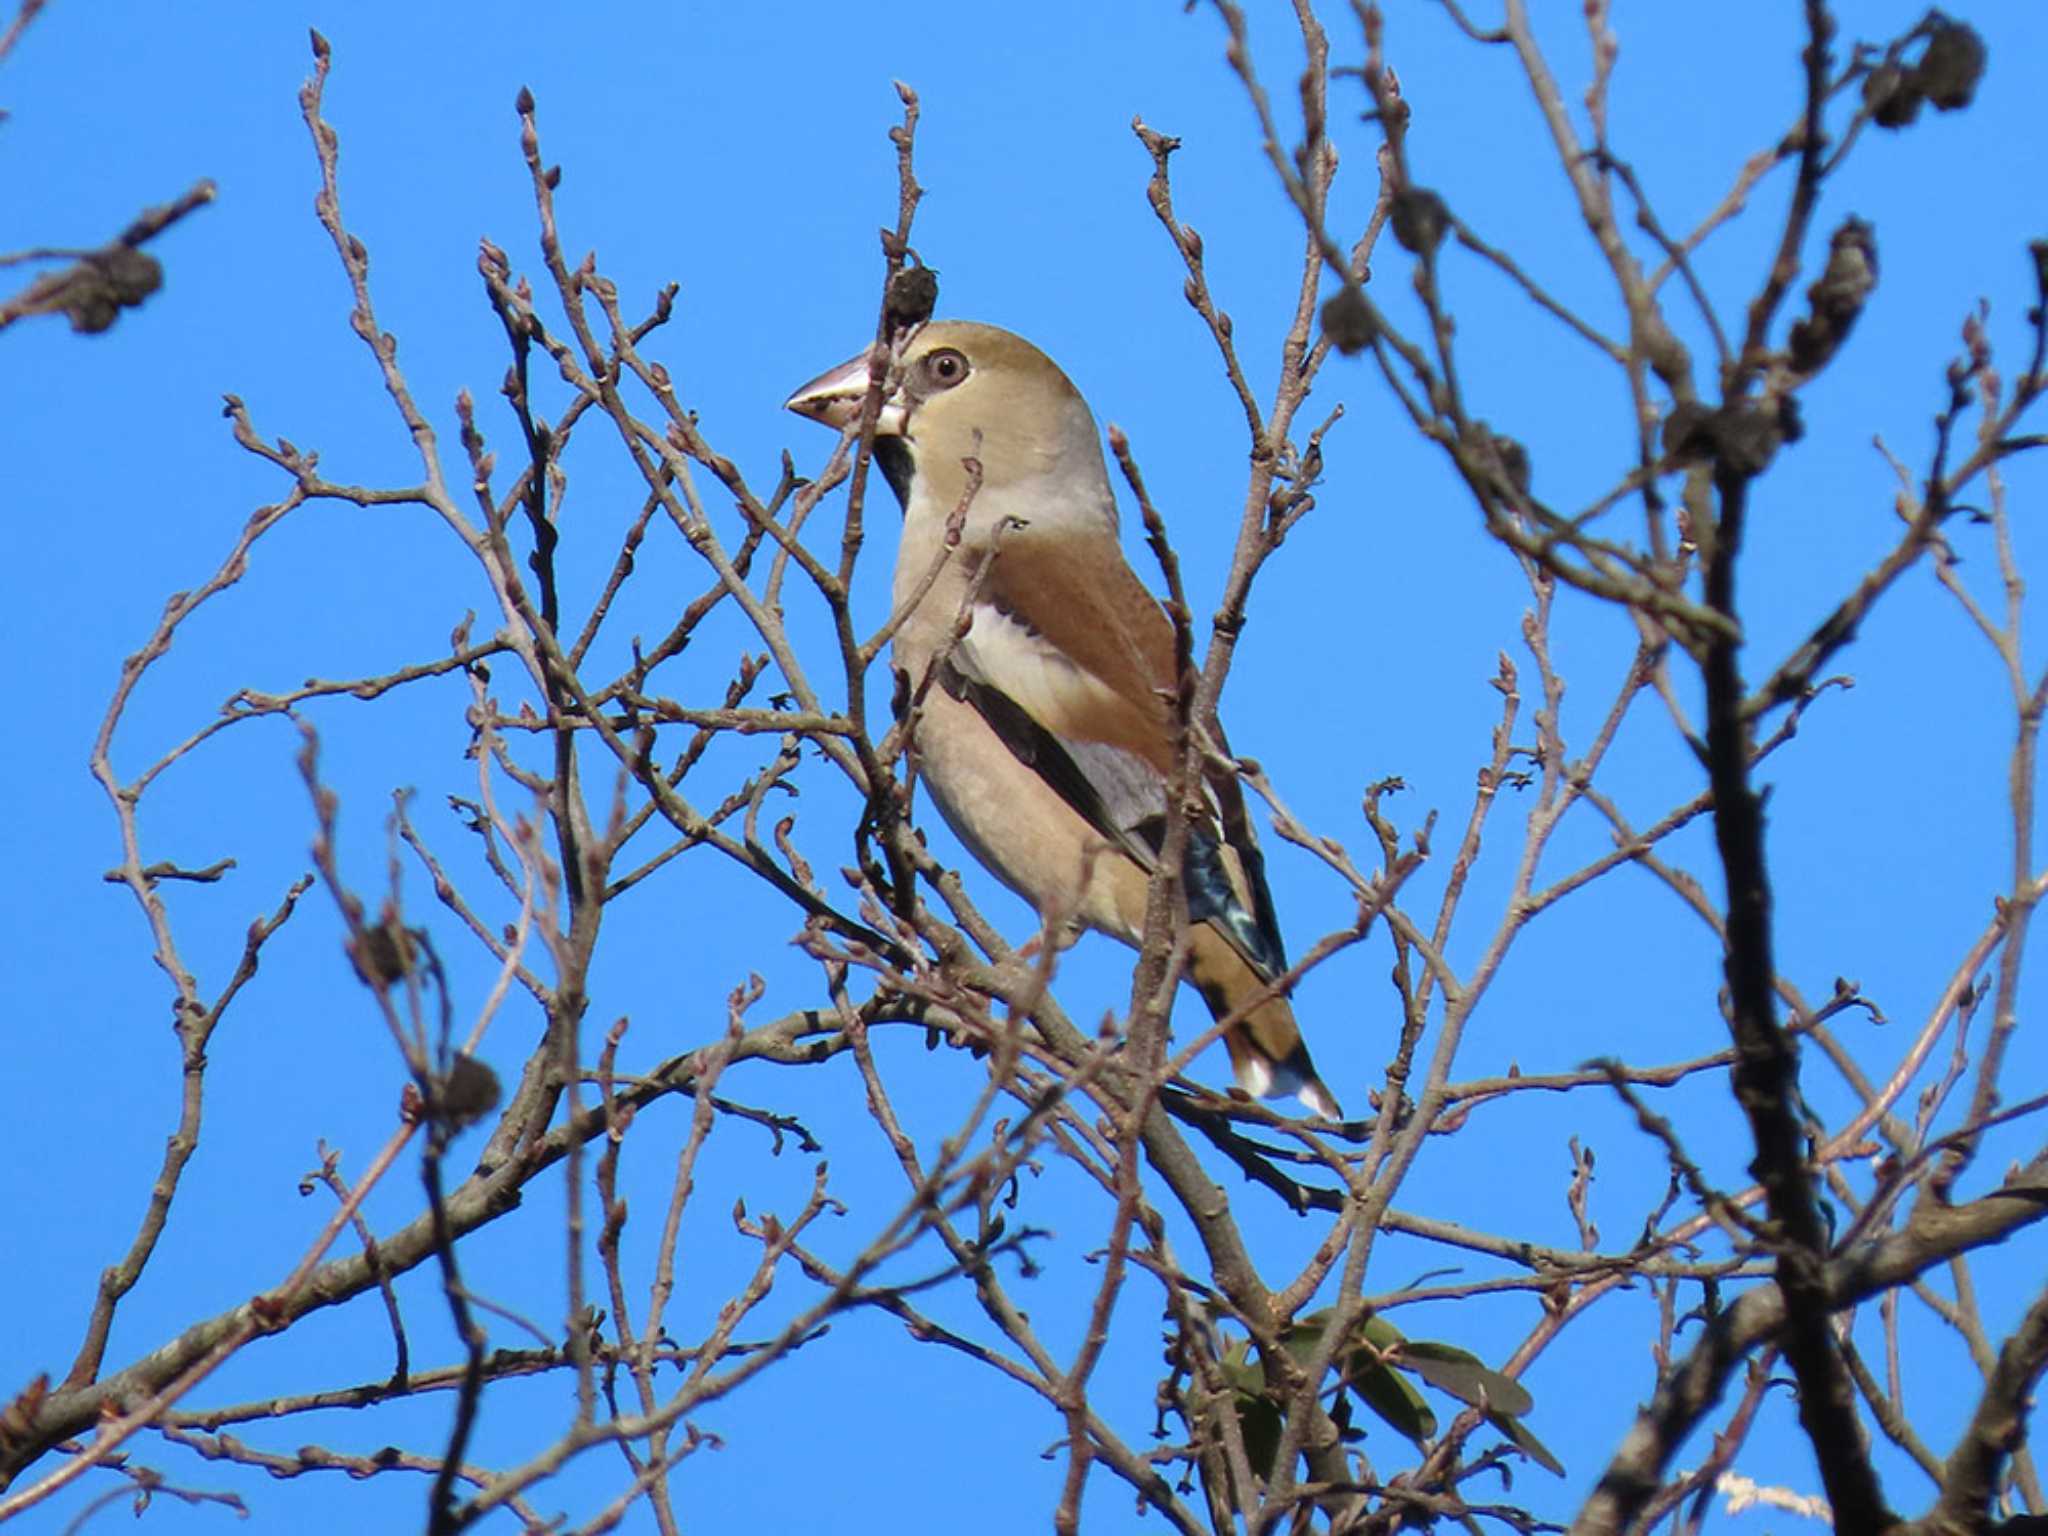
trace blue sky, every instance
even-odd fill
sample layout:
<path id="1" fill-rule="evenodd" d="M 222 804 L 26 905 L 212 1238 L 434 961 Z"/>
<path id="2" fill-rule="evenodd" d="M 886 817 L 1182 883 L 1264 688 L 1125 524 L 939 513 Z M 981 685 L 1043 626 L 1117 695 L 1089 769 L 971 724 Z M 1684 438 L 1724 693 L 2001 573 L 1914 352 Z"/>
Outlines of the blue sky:
<path id="1" fill-rule="evenodd" d="M 346 284 L 311 208 L 317 173 L 295 98 L 317 25 L 335 45 L 327 101 L 382 320 L 440 433 L 458 455 L 452 399 L 473 393 L 502 463 L 504 341 L 474 271 L 479 236 L 540 271 L 512 100 L 537 99 L 571 259 L 589 249 L 630 312 L 681 285 L 673 324 L 653 344 L 710 437 L 758 486 L 786 448 L 814 469 L 829 450 L 779 403 L 797 384 L 850 354 L 872 330 L 882 224 L 894 216 L 894 78 L 921 92 L 915 245 L 942 277 L 941 313 L 998 322 L 1038 341 L 1128 433 L 1170 522 L 1197 611 L 1212 609 L 1242 496 L 1245 444 L 1212 350 L 1146 199 L 1132 116 L 1179 137 L 1179 213 L 1203 236 L 1254 383 L 1269 392 L 1301 235 L 1260 153 L 1213 15 L 1066 0 L 1001 8 L 594 6 L 571 23 L 560 12 L 438 5 L 120 7 L 55 0 L 0 71 L 0 249 L 98 242 L 204 175 L 220 196 L 156 242 L 164 288 L 97 338 L 52 320 L 0 336 L 14 558 L 15 747 L 0 760 L 10 812 L 0 922 L 16 991 L 0 1206 L 21 1239 L 1 1276 L 0 1392 L 62 1373 L 93 1287 L 130 1236 L 176 1109 L 167 991 L 131 901 L 99 876 L 116 860 L 115 827 L 84 770 L 119 665 L 165 600 L 208 574 L 280 476 L 233 446 L 220 396 L 246 399 L 259 430 L 317 450 L 337 479 L 405 484 L 418 469 L 365 351 L 348 330 Z M 1310 826 L 1367 848 L 1362 786 L 1395 774 L 1404 824 L 1462 824 L 1528 593 L 1364 362 L 1331 363 L 1308 415 L 1343 402 L 1317 506 L 1262 578 L 1223 710 L 1236 748 L 1260 759 Z M 1870 440 L 1918 467 L 1963 317 L 1982 296 L 2008 372 L 2017 367 L 2038 223 L 2038 104 L 2029 80 L 2048 35 L 2038 8 L 1987 5 L 1988 75 L 1977 106 L 1872 137 L 1817 223 L 1875 223 L 1882 281 L 1845 357 L 1806 396 L 1807 441 L 1787 452 L 1760 499 L 1745 574 L 1754 673 L 1780 654 L 1891 544 L 1891 473 Z M 1782 967 L 1823 998 L 1855 978 L 1903 1037 L 1982 925 L 2010 862 L 2003 802 L 2011 723 L 1998 671 L 1930 571 L 1890 597 L 1769 777 Z M 1038 1454 L 1059 1436 L 1055 1417 L 956 1357 L 906 1344 L 885 1318 L 845 1318 L 792 1365 L 697 1420 L 725 1442 L 677 1477 L 704 1529 L 778 1522 L 831 1532 L 956 1523 L 964 1508 L 990 1532 L 1043 1529 L 1061 1469 Z M 388 1127 L 401 1073 L 316 892 L 215 1041 L 209 1125 L 174 1221 L 146 1282 L 124 1305 L 109 1359 L 129 1359 L 285 1271 L 326 1212 L 296 1193 L 322 1137 L 360 1165 Z M 260 545 L 248 579 L 185 631 L 138 697 L 115 749 L 132 774 L 243 688 L 367 674 L 435 653 L 483 593 L 458 551 L 416 510 L 313 506 Z M 1525 936 L 1472 1027 L 1457 1075 L 1550 1070 L 1614 1054 L 1657 1061 L 1714 1049 L 1717 957 L 1698 921 L 1632 869 L 1546 915 Z M 1619 6 L 1613 133 L 1674 229 L 1690 228 L 1795 116 L 1799 91 L 1794 7 Z M 1505 52 L 1463 42 L 1436 7 L 1390 6 L 1388 49 L 1414 111 L 1410 153 L 1423 180 L 1563 297 L 1617 329 L 1618 307 Z M 710 1036 L 723 995 L 751 971 L 768 981 L 759 1015 L 820 1001 L 794 913 L 725 870 L 685 860 L 620 907 L 592 1019 L 632 1018 L 628 1054 L 647 1064 Z M 217 988 L 251 919 L 304 867 L 311 829 L 292 732 L 262 721 L 165 778 L 143 820 L 151 856 L 199 866 L 232 855 L 226 881 L 169 893 L 187 961 Z M 1572 1134 L 1598 1149 L 1595 1216 L 1625 1245 L 1664 1178 L 1662 1160 L 1613 1104 L 1520 1100 L 1431 1145 L 1403 1207 L 1537 1241 L 1576 1242 L 1563 1197 Z M 1530 447 L 1539 488 L 1570 507 L 1623 467 L 1628 404 L 1610 369 L 1467 257 L 1445 261 L 1475 408 Z M 441 806 L 472 782 L 459 681 L 313 711 L 343 805 L 343 858 L 354 879 L 379 880 L 388 795 L 412 785 L 438 846 L 461 850 Z M 1531 1374 L 1534 1427 L 1566 1461 L 1565 1486 L 1528 1468 L 1515 1492 L 1569 1511 L 1652 1380 L 1640 1294 L 1566 1335 Z M 747 1256 L 727 1240 L 732 1199 L 788 1209 L 810 1164 L 729 1126 L 707 1153 L 675 1331 L 702 1324 Z M 741 1097 L 804 1114 L 853 1209 L 838 1252 L 898 1196 L 849 1064 L 818 1073 L 755 1068 L 729 1084 Z M 1360 1107 L 1393 1037 L 1387 949 L 1370 943 L 1307 979 L 1297 997 L 1333 1088 Z M 249 1352 L 206 1388 L 206 1402 L 381 1374 L 388 1344 L 373 1301 Z M 587 598 L 639 501 L 617 455 L 591 435 L 566 466 L 565 585 Z M 264 1528 L 394 1528 L 417 1516 L 417 1480 L 241 1484 Z M 1034 1189 L 1032 1219 L 1058 1229 L 1031 1310 L 1063 1342 L 1093 1282 L 1098 1212 L 1054 1165 Z M 561 1315 L 549 1187 L 470 1247 L 472 1280 L 521 1308 Z M 1566 737 L 1583 744 L 1628 658 L 1626 626 L 1592 604 L 1560 601 Z M 1639 825 L 1699 788 L 1698 772 L 1660 714 L 1633 719 L 1610 765 L 1610 790 Z M 1781 174 L 1706 252 L 1701 276 L 1731 316 L 1754 284 L 1787 189 Z M 1100 1381 L 1141 1441 L 1155 1377 L 1157 1294 L 1136 1285 Z M 477 1460 L 504 1465 L 545 1441 L 568 1407 L 559 1382 L 488 1398 Z M 980 1080 L 907 1033 L 884 1058 L 935 1140 Z M 1349 913 L 1346 893 L 1309 858 L 1269 845 L 1278 905 L 1295 950 Z M 248 1438 L 438 1446 L 446 1404 L 256 1429 Z M 1410 1331 L 1503 1356 L 1535 1321 L 1526 1298 L 1409 1310 Z M 608 660 L 702 583 L 683 549 L 651 540 Z M 1742 1182 L 1746 1138 L 1717 1083 L 1671 1096 L 1709 1171 Z M 1909 1400 L 1944 1450 L 1967 1404 L 1949 1339 L 1908 1356 Z M 1490 930 L 1519 840 L 1520 806 L 1495 821 L 1453 959 L 1468 964 Z M 1061 995 L 1092 1020 L 1125 997 L 1127 957 L 1092 940 L 1068 959 Z M 2016 1316 L 2048 1254 L 2030 1237 L 1978 1266 L 1989 1322 Z M 641 1127 L 635 1229 L 650 1242 L 684 1114 Z M 801 838 L 825 869 L 846 847 L 844 797 L 804 776 Z M 701 703 L 747 638 L 726 616 L 668 683 Z M 1336 224 L 1371 202 L 1372 141 L 1341 112 Z M 1321 1229 L 1235 1194 L 1273 1275 Z M 1809 1460 L 1786 1436 L 1759 1435 L 1740 1466 L 1760 1480 L 1817 1488 Z M 1255 19 L 1255 53 L 1277 98 L 1299 65 L 1277 7 Z M 1575 103 L 1587 77 L 1578 6 L 1560 6 L 1546 37 Z M 587 1516 L 619 1482 L 617 1462 L 592 1458 L 564 1479 L 558 1503 Z M 1447 1261 L 1389 1237 L 1370 1288 L 1392 1289 Z M 2010 475 L 2022 557 L 2040 552 L 2038 468 Z M 447 1355 L 431 1290 L 408 1293 L 417 1356 Z M 223 1472 L 154 1441 L 142 1459 L 202 1489 Z M 1381 247 L 1374 292 L 1407 316 L 1405 257 Z M 1880 38 L 1916 19 L 1911 5 L 1855 8 L 1857 35 Z M 1591 819 L 1566 824 L 1552 869 L 1607 845 Z M 1966 574 L 1994 596 L 1982 530 L 1958 528 Z M 989 911 L 1020 940 L 1031 926 L 1016 900 L 977 877 Z M 497 1024 L 487 1057 L 510 1070 L 534 1020 Z M 450 927 L 459 1005 L 489 984 Z M 220 1528 L 233 1518 L 161 1503 L 161 1529 Z M 864 613 L 885 613 L 886 548 L 865 564 Z M 2021 1032 L 2010 1081 L 2040 1080 L 2039 1042 Z M 1099 1484 L 1090 1525 L 1125 1521 L 1119 1486 Z M 1838 1121 L 1847 1102 L 1822 1064 L 1808 1092 Z M 409 1176 L 380 1193 L 372 1218 L 402 1219 Z M 56 1531 L 82 1506 L 75 1493 L 27 1519 Z M 1924 1489 L 1887 1463 L 1888 1491 L 1911 1510 Z M 1704 828 L 1673 855 L 1711 875 Z M 1423 871 L 1410 898 L 1432 911 L 1442 865 Z M 1342 56 L 1356 52 L 1339 7 L 1327 17 Z M 1881 1064 L 1891 1039 L 1848 1027 Z M 940 1298 L 948 1320 L 971 1323 L 967 1298 Z"/>

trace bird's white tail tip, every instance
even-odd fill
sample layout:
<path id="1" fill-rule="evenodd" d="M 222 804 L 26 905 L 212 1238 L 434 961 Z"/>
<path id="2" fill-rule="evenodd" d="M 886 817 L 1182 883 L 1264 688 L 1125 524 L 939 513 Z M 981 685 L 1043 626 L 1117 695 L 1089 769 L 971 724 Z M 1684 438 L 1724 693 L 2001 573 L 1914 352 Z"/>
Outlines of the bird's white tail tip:
<path id="1" fill-rule="evenodd" d="M 1300 1102 L 1313 1112 L 1332 1122 L 1341 1122 L 1344 1118 L 1341 1108 L 1328 1089 L 1318 1079 L 1310 1078 L 1297 1087 L 1296 1094 Z"/>
<path id="2" fill-rule="evenodd" d="M 1237 1078 L 1239 1087 L 1250 1096 L 1258 1098 L 1279 1098 L 1291 1093 L 1310 1111 L 1333 1122 L 1343 1121 L 1344 1115 L 1334 1096 L 1318 1077 L 1297 1071 L 1287 1064 L 1247 1052 L 1238 1065 Z"/>

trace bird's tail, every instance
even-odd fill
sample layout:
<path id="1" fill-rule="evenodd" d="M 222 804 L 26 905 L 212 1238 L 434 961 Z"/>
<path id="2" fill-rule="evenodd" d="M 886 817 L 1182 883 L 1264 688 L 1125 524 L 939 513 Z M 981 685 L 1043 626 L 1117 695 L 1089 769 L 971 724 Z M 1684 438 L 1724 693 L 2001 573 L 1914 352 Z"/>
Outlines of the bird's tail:
<path id="1" fill-rule="evenodd" d="M 1339 1103 L 1318 1075 L 1304 1043 L 1288 1000 L 1277 996 L 1259 1004 L 1224 1036 L 1238 1086 L 1254 1097 L 1278 1097 L 1293 1093 L 1312 1111 L 1334 1122 L 1344 1119 Z M 1235 947 L 1208 925 L 1196 925 L 1191 935 L 1188 975 L 1215 1017 L 1224 1017 L 1267 981 Z"/>

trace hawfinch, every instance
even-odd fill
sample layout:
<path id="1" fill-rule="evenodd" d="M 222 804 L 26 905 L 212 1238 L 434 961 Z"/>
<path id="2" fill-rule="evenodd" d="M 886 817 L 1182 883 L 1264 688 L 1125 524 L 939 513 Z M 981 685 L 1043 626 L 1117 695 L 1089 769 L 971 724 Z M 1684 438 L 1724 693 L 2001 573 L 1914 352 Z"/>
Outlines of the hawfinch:
<path id="1" fill-rule="evenodd" d="M 1038 908 L 1044 922 L 1077 921 L 1136 947 L 1142 940 L 1149 872 L 1163 837 L 1173 738 L 1174 638 L 1170 619 L 1126 562 L 1097 429 L 1087 404 L 1059 367 L 1026 340 L 989 325 L 952 321 L 925 324 L 903 350 L 900 386 L 882 403 L 873 456 L 902 505 L 905 521 L 894 581 L 895 611 L 916 600 L 893 638 L 893 663 L 912 693 L 925 690 L 912 741 L 917 763 L 941 814 L 979 861 Z M 1249 829 L 1233 841 L 1213 809 L 1191 825 L 1183 872 L 1191 929 L 1187 975 L 1217 1018 L 1227 1014 L 1287 967 L 1272 901 Z M 1252 1096 L 1294 1094 L 1319 1115 L 1341 1119 L 1340 1107 L 1316 1073 L 1285 997 L 1270 997 L 1225 1035 L 1238 1084 Z M 842 431 L 858 419 L 871 376 L 866 352 L 798 389 L 786 408 Z M 966 498 L 961 545 L 942 561 L 948 523 Z M 980 484 L 968 498 L 970 458 L 980 462 Z"/>

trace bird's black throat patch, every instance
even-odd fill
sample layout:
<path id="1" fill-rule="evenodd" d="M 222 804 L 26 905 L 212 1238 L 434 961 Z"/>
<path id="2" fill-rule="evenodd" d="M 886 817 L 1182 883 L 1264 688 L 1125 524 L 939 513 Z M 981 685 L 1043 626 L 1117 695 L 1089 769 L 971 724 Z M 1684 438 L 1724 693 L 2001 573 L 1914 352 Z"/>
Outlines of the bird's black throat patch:
<path id="1" fill-rule="evenodd" d="M 873 446 L 873 457 L 902 507 L 907 509 L 914 469 L 914 457 L 910 444 L 900 436 L 877 436 Z"/>

